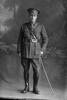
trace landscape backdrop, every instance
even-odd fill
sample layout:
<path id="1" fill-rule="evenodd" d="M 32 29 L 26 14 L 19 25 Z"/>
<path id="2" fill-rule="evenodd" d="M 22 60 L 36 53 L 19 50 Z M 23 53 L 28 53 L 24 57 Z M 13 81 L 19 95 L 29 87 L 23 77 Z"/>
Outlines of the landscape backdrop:
<path id="1" fill-rule="evenodd" d="M 64 17 L 65 9 L 63 2 L 63 0 L 0 0 L 0 84 L 1 86 L 6 83 L 7 84 L 23 83 L 23 69 L 20 63 L 20 58 L 17 53 L 16 51 L 17 45 L 17 40 L 18 38 L 21 25 L 28 20 L 28 16 L 27 9 L 31 7 L 37 8 L 40 9 L 40 14 L 38 18 L 38 21 L 43 24 L 44 24 L 49 40 L 47 48 L 46 54 L 43 59 L 45 68 L 47 72 L 52 85 L 55 89 L 59 89 L 63 91 L 64 91 L 65 85 L 65 76 L 64 71 L 65 73 L 66 49 L 66 44 L 67 44 L 66 40 L 66 36 L 64 27 L 65 25 L 65 21 Z M 48 84 L 42 68 L 41 67 L 40 78 L 40 84 L 43 85 L 44 83 L 44 89 L 47 85 Z M 32 80 L 32 69 L 31 67 L 30 74 L 30 80 Z M 42 82 L 43 78 L 44 80 L 42 84 Z"/>

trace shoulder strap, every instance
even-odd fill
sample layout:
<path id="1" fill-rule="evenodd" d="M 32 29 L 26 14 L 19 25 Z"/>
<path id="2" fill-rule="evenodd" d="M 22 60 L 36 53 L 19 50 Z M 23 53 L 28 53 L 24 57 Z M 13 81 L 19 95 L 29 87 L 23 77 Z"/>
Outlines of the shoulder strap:
<path id="1" fill-rule="evenodd" d="M 27 27 L 29 30 L 30 35 L 35 39 L 37 39 L 36 33 L 35 35 L 33 29 L 32 30 L 29 24 L 28 23 Z"/>

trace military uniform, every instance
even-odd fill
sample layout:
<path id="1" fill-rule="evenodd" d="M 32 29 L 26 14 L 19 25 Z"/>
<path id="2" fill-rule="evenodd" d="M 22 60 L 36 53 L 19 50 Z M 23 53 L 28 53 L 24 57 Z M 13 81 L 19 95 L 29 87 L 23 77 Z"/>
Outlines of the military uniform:
<path id="1" fill-rule="evenodd" d="M 30 64 L 32 65 L 33 69 L 33 91 L 37 90 L 38 81 L 39 77 L 39 68 L 40 70 L 39 61 L 39 56 L 41 55 L 40 52 L 43 51 L 44 53 L 47 43 L 48 43 L 48 39 L 45 28 L 44 29 L 44 25 L 39 24 L 41 23 L 36 22 L 34 25 L 34 26 L 33 28 L 30 22 L 26 22 L 28 23 L 25 23 L 21 26 L 20 33 L 19 35 L 17 48 L 20 53 L 21 51 L 21 63 L 24 69 L 24 74 L 25 86 L 25 90 L 27 89 L 28 92 L 29 90 L 29 72 Z"/>

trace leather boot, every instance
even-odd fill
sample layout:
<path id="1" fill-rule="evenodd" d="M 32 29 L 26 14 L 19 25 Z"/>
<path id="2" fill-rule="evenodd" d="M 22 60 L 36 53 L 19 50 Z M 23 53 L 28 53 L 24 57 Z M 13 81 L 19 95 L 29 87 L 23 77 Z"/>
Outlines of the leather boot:
<path id="1" fill-rule="evenodd" d="M 25 93 L 29 92 L 29 83 L 27 83 L 26 82 L 25 87 L 22 91 L 21 89 L 21 93 Z"/>
<path id="2" fill-rule="evenodd" d="M 33 93 L 38 94 L 39 94 L 38 88 L 37 87 L 38 83 L 38 79 L 37 77 L 36 82 L 34 79 L 33 86 Z"/>
<path id="3" fill-rule="evenodd" d="M 37 88 L 33 88 L 33 93 L 38 94 L 39 94 L 39 92 Z"/>

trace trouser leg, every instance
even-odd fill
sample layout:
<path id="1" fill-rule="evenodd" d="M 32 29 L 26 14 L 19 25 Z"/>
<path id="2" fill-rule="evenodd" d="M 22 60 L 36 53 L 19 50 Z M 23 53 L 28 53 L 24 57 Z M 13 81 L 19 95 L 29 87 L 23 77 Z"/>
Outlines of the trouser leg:
<path id="1" fill-rule="evenodd" d="M 39 75 L 40 66 L 39 63 L 39 59 L 33 59 L 32 61 L 33 73 L 33 90 L 37 95 L 38 93 L 38 87 Z"/>
<path id="2" fill-rule="evenodd" d="M 25 91 L 29 91 L 29 74 L 30 62 L 28 59 L 22 59 L 22 62 L 21 62 L 24 69 L 24 77 L 25 87 L 24 91 L 27 92 Z"/>

